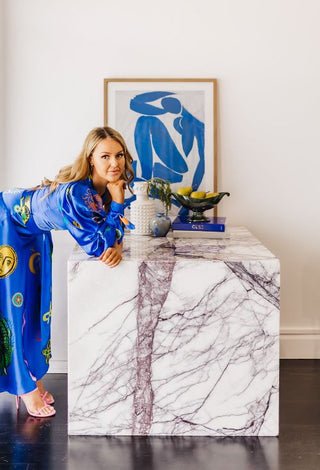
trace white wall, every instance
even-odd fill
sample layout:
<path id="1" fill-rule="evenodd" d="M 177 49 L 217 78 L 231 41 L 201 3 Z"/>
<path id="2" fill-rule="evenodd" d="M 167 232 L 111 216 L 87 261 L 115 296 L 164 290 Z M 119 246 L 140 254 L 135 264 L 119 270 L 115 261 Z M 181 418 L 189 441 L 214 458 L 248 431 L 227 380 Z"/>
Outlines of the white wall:
<path id="1" fill-rule="evenodd" d="M 320 277 L 319 159 L 320 59 L 318 51 L 320 6 L 319 0 L 241 0 L 199 0 L 123 1 L 87 0 L 6 0 L 4 22 L 6 26 L 5 46 L 6 94 L 5 151 L 7 169 L 5 186 L 29 186 L 38 183 L 44 175 L 52 178 L 61 166 L 70 162 L 77 154 L 88 130 L 103 123 L 103 77 L 210 77 L 219 79 L 219 189 L 231 191 L 232 197 L 222 202 L 220 212 L 226 215 L 231 225 L 245 225 L 280 258 L 282 270 L 281 327 L 286 335 L 282 337 L 282 357 L 320 357 L 319 283 Z M 62 370 L 66 360 L 66 258 L 72 242 L 68 234 L 55 234 L 56 244 L 55 249 L 53 322 L 54 370 Z"/>
<path id="2" fill-rule="evenodd" d="M 5 178 L 4 153 L 4 27 L 3 29 L 4 21 L 4 5 L 3 0 L 0 0 L 0 26 L 1 24 L 0 31 L 0 188 L 3 186 Z"/>

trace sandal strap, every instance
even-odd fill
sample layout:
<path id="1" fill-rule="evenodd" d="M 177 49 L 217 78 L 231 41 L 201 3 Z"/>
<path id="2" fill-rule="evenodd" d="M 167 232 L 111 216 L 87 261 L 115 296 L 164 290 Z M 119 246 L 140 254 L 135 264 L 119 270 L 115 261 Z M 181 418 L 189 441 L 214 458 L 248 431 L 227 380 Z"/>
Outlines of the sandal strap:
<path id="1" fill-rule="evenodd" d="M 50 407 L 51 409 L 49 412 L 49 413 L 53 411 L 53 407 L 50 405 L 44 405 L 44 406 L 39 409 L 38 409 L 37 413 L 41 413 L 42 410 L 47 407 Z"/>
<path id="2" fill-rule="evenodd" d="M 47 414 L 53 413 L 51 412 L 55 409 L 50 405 L 45 405 L 33 413 L 38 416 L 45 417 L 49 415 Z M 42 412 L 43 409 L 47 407 L 50 407 L 51 409 L 48 413 L 44 414 Z"/>

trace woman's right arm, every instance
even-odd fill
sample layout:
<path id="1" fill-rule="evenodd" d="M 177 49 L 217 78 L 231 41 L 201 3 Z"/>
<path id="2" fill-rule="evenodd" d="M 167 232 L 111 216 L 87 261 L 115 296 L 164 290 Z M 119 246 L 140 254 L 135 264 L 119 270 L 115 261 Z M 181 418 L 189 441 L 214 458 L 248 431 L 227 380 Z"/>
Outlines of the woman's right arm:
<path id="1" fill-rule="evenodd" d="M 105 263 L 109 267 L 115 267 L 121 262 L 122 258 L 122 251 L 123 243 L 118 244 L 118 242 L 116 242 L 113 247 L 110 247 L 102 253 L 98 259 Z M 112 201 L 119 204 L 124 204 L 124 198 L 125 180 L 119 180 L 115 182 L 107 184 L 107 188 L 110 194 Z"/>
<path id="2" fill-rule="evenodd" d="M 117 244 L 121 243 L 123 232 L 122 224 L 120 218 L 123 214 L 124 206 L 120 202 L 112 201 L 108 215 L 104 210 L 101 198 L 96 192 L 91 190 L 88 186 L 79 182 L 69 187 L 63 197 L 60 208 L 61 213 L 65 223 L 65 227 L 71 234 L 87 254 L 99 257 L 109 250 L 108 255 L 112 253 L 112 257 L 109 261 L 113 263 L 120 260 L 121 253 L 117 247 Z M 116 198 L 121 197 L 121 188 L 114 191 Z"/>

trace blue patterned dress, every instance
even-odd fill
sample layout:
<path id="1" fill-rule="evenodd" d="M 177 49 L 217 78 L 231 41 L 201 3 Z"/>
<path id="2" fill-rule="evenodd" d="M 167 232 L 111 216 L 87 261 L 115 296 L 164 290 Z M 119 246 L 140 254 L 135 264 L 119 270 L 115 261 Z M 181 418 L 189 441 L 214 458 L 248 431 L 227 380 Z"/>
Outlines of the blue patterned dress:
<path id="1" fill-rule="evenodd" d="M 51 229 L 68 230 L 87 254 L 98 256 L 109 247 L 121 242 L 123 235 L 123 224 L 120 219 L 123 215 L 124 205 L 111 201 L 110 211 L 106 213 L 103 206 L 106 194 L 102 197 L 94 190 L 91 179 L 87 179 L 74 183 L 60 184 L 54 192 L 45 197 L 49 191 L 47 187 L 35 191 L 16 189 L 0 193 L 0 392 L 5 391 L 14 394 L 23 394 L 36 389 L 35 381 L 41 379 L 48 370 L 51 354 L 50 335 L 51 313 L 51 268 L 52 248 Z"/>

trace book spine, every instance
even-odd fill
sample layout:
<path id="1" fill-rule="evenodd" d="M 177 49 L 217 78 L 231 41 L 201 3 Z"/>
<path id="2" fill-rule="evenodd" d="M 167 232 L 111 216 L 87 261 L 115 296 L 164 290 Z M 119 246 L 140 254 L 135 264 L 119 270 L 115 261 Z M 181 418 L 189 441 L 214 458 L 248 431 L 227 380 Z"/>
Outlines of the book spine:
<path id="1" fill-rule="evenodd" d="M 224 232 L 225 230 L 225 224 L 217 224 L 203 223 L 205 224 L 198 223 L 194 223 L 190 222 L 192 223 L 172 223 L 172 230 L 176 230 L 195 231 L 207 231 Z"/>
<path id="2" fill-rule="evenodd" d="M 188 231 L 180 230 L 174 231 L 172 232 L 173 236 L 173 238 L 180 238 L 201 239 L 225 239 L 230 238 L 230 232 L 227 228 L 225 232 L 205 231 Z"/>

